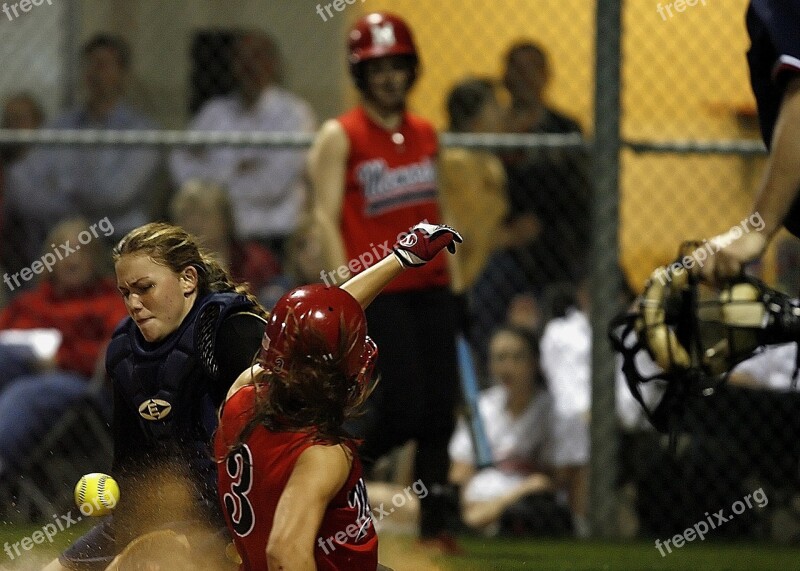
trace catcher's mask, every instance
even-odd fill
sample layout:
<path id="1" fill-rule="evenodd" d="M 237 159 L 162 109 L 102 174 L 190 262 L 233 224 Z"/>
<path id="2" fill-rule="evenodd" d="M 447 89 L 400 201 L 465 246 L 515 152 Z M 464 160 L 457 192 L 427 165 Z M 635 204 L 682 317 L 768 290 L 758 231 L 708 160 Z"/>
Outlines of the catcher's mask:
<path id="1" fill-rule="evenodd" d="M 623 371 L 632 394 L 642 406 L 652 425 L 659 431 L 673 433 L 687 400 L 692 397 L 711 395 L 717 386 L 725 382 L 734 367 L 766 345 L 800 340 L 800 308 L 798 301 L 770 288 L 755 278 L 741 275 L 720 286 L 716 287 L 701 280 L 694 263 L 684 265 L 701 242 L 687 242 L 682 245 L 678 261 L 670 266 L 656 269 L 630 311 L 613 319 L 608 330 L 612 345 L 623 355 Z M 665 382 L 666 389 L 657 405 L 649 407 L 642 395 L 640 385 L 660 380 Z M 650 375 L 643 373 L 636 357 L 644 349 L 661 371 Z"/>

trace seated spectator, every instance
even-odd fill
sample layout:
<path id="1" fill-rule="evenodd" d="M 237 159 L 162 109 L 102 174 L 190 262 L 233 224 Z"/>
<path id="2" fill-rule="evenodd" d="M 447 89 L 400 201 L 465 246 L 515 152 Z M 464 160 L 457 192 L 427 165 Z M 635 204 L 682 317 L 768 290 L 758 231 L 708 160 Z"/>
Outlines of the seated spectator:
<path id="1" fill-rule="evenodd" d="M 556 480 L 560 488 L 567 490 L 576 536 L 583 537 L 588 535 L 588 480 L 590 453 L 590 428 L 591 406 L 592 334 L 589 312 L 588 280 L 584 280 L 578 290 L 569 284 L 554 285 L 548 292 L 551 319 L 544 326 L 541 342 L 541 363 L 554 403 L 554 429 L 553 462 Z M 617 416 L 630 441 L 634 441 L 640 432 L 649 441 L 652 431 L 641 406 L 632 395 L 622 374 L 620 357 L 615 382 Z M 655 381 L 639 386 L 640 391 L 647 405 L 653 407 L 663 395 L 663 385 Z M 659 371 L 647 355 L 639 354 L 636 364 L 644 374 L 655 374 Z M 620 301 L 623 306 L 630 304 L 634 298 L 625 281 Z"/>
<path id="2" fill-rule="evenodd" d="M 765 389 L 783 392 L 797 391 L 799 383 L 793 383 L 793 376 L 796 365 L 797 343 L 793 343 L 769 346 L 756 355 L 738 364 L 730 374 L 729 381 L 733 384 L 758 389 Z"/>
<path id="3" fill-rule="evenodd" d="M 43 329 L 57 330 L 62 341 L 52 357 L 37 358 L 34 353 L 22 346 L 0 345 L 0 369 L 2 373 L 0 395 L 0 474 L 15 466 L 34 442 L 45 433 L 69 406 L 91 394 L 90 379 L 103 376 L 104 349 L 116 326 L 126 314 L 125 306 L 113 280 L 100 276 L 99 263 L 104 257 L 102 242 L 97 239 L 87 242 L 79 242 L 78 238 L 90 225 L 85 219 L 73 219 L 57 225 L 48 237 L 47 244 L 80 244 L 81 248 L 55 261 L 51 271 L 43 274 L 40 282 L 35 288 L 18 296 L 0 314 L 0 331 Z M 98 403 L 106 409 L 110 407 L 109 399 L 98 399 Z"/>
<path id="4" fill-rule="evenodd" d="M 285 239 L 295 229 L 305 198 L 302 174 L 306 151 L 289 149 L 211 147 L 203 150 L 177 150 L 171 155 L 170 164 L 173 181 L 179 186 L 191 179 L 211 180 L 224 185 L 229 191 L 238 238 L 247 241 L 256 241 L 269 246 L 282 258 Z M 241 35 L 235 46 L 233 62 L 238 91 L 235 95 L 213 98 L 203 106 L 187 128 L 195 130 L 281 132 L 314 132 L 315 118 L 309 106 L 302 100 L 279 86 L 280 64 L 277 46 L 269 36 L 259 31 L 249 31 Z"/>
<path id="5" fill-rule="evenodd" d="M 492 453 L 493 467 L 477 470 L 471 437 L 466 422 L 460 419 L 449 446 L 451 461 L 450 481 L 462 488 L 462 518 L 471 528 L 511 535 L 563 535 L 569 533 L 571 524 L 568 512 L 556 502 L 551 474 L 552 420 L 552 401 L 539 368 L 538 341 L 528 330 L 503 325 L 491 338 L 489 350 L 489 370 L 495 386 L 480 393 L 479 407 Z"/>
<path id="6" fill-rule="evenodd" d="M 591 403 L 591 328 L 586 311 L 588 304 L 585 288 L 576 293 L 569 285 L 551 296 L 553 318 L 544 326 L 541 341 L 541 364 L 554 402 L 553 425 L 553 461 L 557 483 L 567 490 L 576 534 L 582 537 L 588 536 L 588 512 L 589 426 Z"/>
<path id="7" fill-rule="evenodd" d="M 2 127 L 6 129 L 39 129 L 44 121 L 44 113 L 40 104 L 32 94 L 25 92 L 10 95 L 3 104 L 2 117 Z M 4 145 L 0 150 L 0 158 L 4 164 L 14 163 L 23 157 L 28 149 L 25 145 Z"/>
<path id="8" fill-rule="evenodd" d="M 6 215 L 3 200 L 5 193 L 5 179 L 7 171 L 16 163 L 24 158 L 30 148 L 23 145 L 8 145 L 0 147 L 0 261 L 5 271 L 16 272 L 25 266 L 18 253 L 25 244 L 20 244 L 18 238 L 20 234 L 17 222 Z M 38 101 L 29 93 L 18 93 L 7 98 L 3 105 L 2 116 L 2 128 L 9 129 L 38 129 L 44 121 L 44 113 Z"/>
<path id="9" fill-rule="evenodd" d="M 212 252 L 222 266 L 229 270 L 233 278 L 238 282 L 246 282 L 252 292 L 262 303 L 275 297 L 275 292 L 269 292 L 275 281 L 279 279 L 281 271 L 280 265 L 275 255 L 266 247 L 254 242 L 242 242 L 236 238 L 235 223 L 228 194 L 219 183 L 191 180 L 185 183 L 171 202 L 170 208 L 172 221 L 196 237 L 202 246 Z M 283 294 L 284 288 L 279 286 L 280 293 L 278 297 Z"/>
<path id="10" fill-rule="evenodd" d="M 37 146 L 9 171 L 7 191 L 7 212 L 18 221 L 21 234 L 17 236 L 25 266 L 29 265 L 38 256 L 46 235 L 51 229 L 55 221 L 79 215 L 93 221 L 108 217 L 120 236 L 150 219 L 149 206 L 159 163 L 159 152 L 148 148 L 75 146 L 67 147 Z M 98 34 L 83 46 L 83 78 L 87 94 L 86 102 L 58 117 L 46 127 L 57 129 L 153 129 L 154 123 L 133 109 L 124 99 L 126 80 L 131 65 L 128 45 L 119 37 Z"/>

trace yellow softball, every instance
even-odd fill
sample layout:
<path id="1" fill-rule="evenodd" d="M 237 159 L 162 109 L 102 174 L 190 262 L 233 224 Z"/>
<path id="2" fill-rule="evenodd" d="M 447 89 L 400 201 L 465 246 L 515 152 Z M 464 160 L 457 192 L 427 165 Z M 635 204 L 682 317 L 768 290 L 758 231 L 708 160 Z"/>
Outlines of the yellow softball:
<path id="1" fill-rule="evenodd" d="M 91 473 L 83 476 L 76 485 L 74 493 L 75 502 L 84 516 L 103 516 L 109 514 L 117 504 L 120 494 L 118 484 L 111 476 L 101 473 Z"/>

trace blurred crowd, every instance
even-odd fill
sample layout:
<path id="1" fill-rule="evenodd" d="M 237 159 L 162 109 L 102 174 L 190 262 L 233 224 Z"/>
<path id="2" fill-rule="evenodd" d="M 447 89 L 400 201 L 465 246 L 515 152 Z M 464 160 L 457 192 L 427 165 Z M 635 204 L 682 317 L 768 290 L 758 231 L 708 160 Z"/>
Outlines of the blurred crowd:
<path id="1" fill-rule="evenodd" d="M 49 331 L 57 337 L 56 349 L 41 348 L 31 336 L 0 336 L 0 476 L 12 473 L 28 443 L 44 434 L 73 402 L 88 398 L 109 414 L 103 367 L 105 342 L 126 311 L 110 277 L 109 246 L 133 228 L 152 220 L 169 220 L 187 229 L 240 281 L 244 281 L 267 309 L 292 286 L 320 281 L 327 245 L 310 196 L 306 151 L 293 149 L 210 147 L 177 148 L 165 153 L 153 147 L 13 146 L 0 148 L 0 272 L 22 283 L 18 289 L 1 288 L 0 331 Z M 444 219 L 462 233 L 465 243 L 449 268 L 451 289 L 459 303 L 459 328 L 470 342 L 483 383 L 479 406 L 492 452 L 492 467 L 478 467 L 468 423 L 461 417 L 449 442 L 449 493 L 456 508 L 454 528 L 488 534 L 582 536 L 588 535 L 588 473 L 590 453 L 591 341 L 586 267 L 589 257 L 591 188 L 587 153 L 573 149 L 525 149 L 497 152 L 449 148 L 440 151 L 438 166 L 439 203 Z M 552 71 L 544 48 L 532 42 L 518 42 L 507 49 L 502 77 L 465 77 L 446 96 L 450 132 L 462 133 L 582 133 L 579 123 L 548 105 L 545 91 Z M 279 46 L 263 31 L 238 32 L 229 61 L 234 90 L 203 100 L 187 126 L 189 130 L 313 132 L 319 127 L 313 108 L 281 85 Z M 86 98 L 81 104 L 48 119 L 32 93 L 7 94 L 3 102 L 1 127 L 13 129 L 155 129 L 157 124 L 126 102 L 126 86 L 131 69 L 131 53 L 121 37 L 97 34 L 82 47 L 82 69 Z M 619 423 L 627 433 L 621 487 L 630 500 L 631 530 L 661 533 L 666 525 L 647 506 L 656 481 L 677 488 L 658 468 L 665 457 L 663 440 L 649 429 L 620 377 L 618 391 Z M 738 373 L 735 391 L 788 390 L 795 353 L 775 348 Z M 714 434 L 668 464 L 685 476 L 701 468 L 700 456 L 719 435 Z M 388 479 L 401 487 L 411 481 L 402 456 L 396 456 Z M 101 218 L 110 221 L 114 233 L 86 240 L 82 233 Z M 40 264 L 44 252 L 62 252 L 51 271 Z M 746 463 L 733 484 L 742 487 L 754 475 Z M 692 497 L 676 489 L 688 507 Z M 721 466 L 729 459 L 711 458 Z"/>

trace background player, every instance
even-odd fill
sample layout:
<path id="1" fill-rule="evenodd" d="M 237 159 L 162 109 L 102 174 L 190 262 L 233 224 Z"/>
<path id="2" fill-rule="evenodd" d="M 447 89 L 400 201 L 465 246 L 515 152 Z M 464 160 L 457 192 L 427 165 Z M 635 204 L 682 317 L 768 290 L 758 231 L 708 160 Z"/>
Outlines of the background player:
<path id="1" fill-rule="evenodd" d="M 309 165 L 315 209 L 328 246 L 328 268 L 340 268 L 358 272 L 380 257 L 373 253 L 389 245 L 421 219 L 436 225 L 440 220 L 436 175 L 437 137 L 432 124 L 406 111 L 407 97 L 417 75 L 418 55 L 408 25 L 396 15 L 372 12 L 359 20 L 349 34 L 349 68 L 361 95 L 361 105 L 323 126 L 310 152 Z M 421 479 L 432 492 L 421 503 L 420 533 L 424 539 L 441 539 L 440 547 L 453 547 L 444 532 L 444 495 L 449 463 L 447 445 L 455 423 L 454 408 L 459 393 L 455 347 L 457 312 L 445 259 L 439 257 L 417 272 L 406 274 L 393 281 L 367 311 L 373 338 L 384 348 L 378 365 L 382 381 L 367 403 L 367 411 L 353 431 L 365 440 L 360 452 L 367 466 L 393 448 L 413 439 L 417 442 L 414 479 Z"/>
<path id="2" fill-rule="evenodd" d="M 762 137 L 770 152 L 764 175 L 752 208 L 752 215 L 760 214 L 765 223 L 762 230 L 745 233 L 722 249 L 703 266 L 702 271 L 707 278 L 721 278 L 733 276 L 740 272 L 743 264 L 760 257 L 773 237 L 783 225 L 796 236 L 800 236 L 800 202 L 796 199 L 800 185 L 800 36 L 796 33 L 800 22 L 800 0 L 751 0 L 746 19 L 751 45 L 748 55 L 752 88 L 756 98 Z"/>
<path id="3" fill-rule="evenodd" d="M 105 569 L 118 553 L 137 536 L 179 520 L 198 522 L 203 529 L 225 529 L 217 500 L 215 471 L 210 448 L 211 436 L 216 426 L 216 411 L 236 377 L 249 366 L 260 345 L 265 313 L 251 295 L 232 281 L 215 260 L 202 253 L 189 234 L 178 227 L 155 222 L 130 231 L 113 250 L 117 283 L 130 316 L 119 325 L 106 352 L 106 368 L 113 382 L 114 402 L 113 434 L 114 454 L 112 473 L 119 484 L 122 498 L 113 515 L 90 530 L 45 569 L 51 571 L 62 569 Z M 224 544 L 217 550 L 208 538 L 203 542 L 210 553 L 224 554 Z M 211 554 L 205 561 L 209 567 L 214 564 Z"/>
<path id="4" fill-rule="evenodd" d="M 242 373 L 228 394 L 215 444 L 218 465 L 220 501 L 225 507 L 227 522 L 243 561 L 241 569 L 336 569 L 358 571 L 377 568 L 377 541 L 355 442 L 346 431 L 343 424 L 355 415 L 372 390 L 371 375 L 378 349 L 368 336 L 364 309 L 391 280 L 400 275 L 405 267 L 424 265 L 446 246 L 453 252 L 461 237 L 449 227 L 419 224 L 411 235 L 396 245 L 394 253 L 339 287 L 318 284 L 294 289 L 279 300 L 270 316 L 257 364 Z"/>

